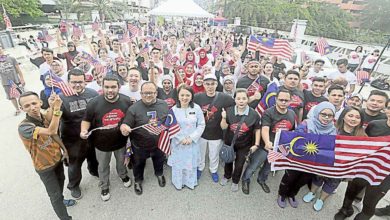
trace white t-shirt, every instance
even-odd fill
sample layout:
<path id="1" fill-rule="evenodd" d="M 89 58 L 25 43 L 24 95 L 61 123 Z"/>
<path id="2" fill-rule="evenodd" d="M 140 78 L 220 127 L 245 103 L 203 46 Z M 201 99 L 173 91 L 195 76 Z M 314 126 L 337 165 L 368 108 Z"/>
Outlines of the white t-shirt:
<path id="1" fill-rule="evenodd" d="M 99 93 L 99 95 L 103 94 L 103 91 L 101 86 L 97 84 L 97 82 L 95 81 L 90 82 L 89 84 L 87 84 L 86 88 L 89 88 L 94 90 Z"/>
<path id="2" fill-rule="evenodd" d="M 357 84 L 357 79 L 356 77 L 352 72 L 348 71 L 346 73 L 342 73 L 338 71 L 336 72 L 332 72 L 334 73 L 329 74 L 328 79 L 332 80 L 336 79 L 340 77 L 345 78 L 348 83 L 348 85 L 353 85 Z"/>
<path id="3" fill-rule="evenodd" d="M 310 79 L 314 78 L 315 77 L 322 77 L 324 78 L 329 76 L 323 72 L 325 71 L 321 71 L 318 73 L 314 71 L 314 68 L 310 68 L 309 71 L 307 78 Z"/>
<path id="4" fill-rule="evenodd" d="M 355 64 L 360 64 L 361 58 L 362 60 L 363 55 L 362 53 L 358 53 L 354 51 L 352 51 L 349 55 L 348 63 L 350 64 L 357 65 Z"/>
<path id="5" fill-rule="evenodd" d="M 370 55 L 366 57 L 362 64 L 361 68 L 372 69 L 375 63 L 378 58 L 378 57 L 371 55 Z"/>
<path id="6" fill-rule="evenodd" d="M 141 98 L 140 90 L 139 90 L 135 92 L 130 91 L 130 88 L 128 84 L 124 85 L 120 88 L 119 93 L 123 94 L 124 95 L 131 97 L 129 98 L 133 98 L 137 101 L 142 99 Z"/>

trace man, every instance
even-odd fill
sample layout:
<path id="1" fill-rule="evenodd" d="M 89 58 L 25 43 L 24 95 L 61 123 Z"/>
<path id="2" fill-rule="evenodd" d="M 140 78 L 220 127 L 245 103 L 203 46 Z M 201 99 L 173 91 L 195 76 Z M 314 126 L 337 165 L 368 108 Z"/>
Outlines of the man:
<path id="1" fill-rule="evenodd" d="M 321 59 L 316 59 L 314 63 L 313 68 L 309 69 L 309 72 L 307 78 L 311 80 L 315 77 L 326 77 L 323 73 L 323 69 L 322 69 L 325 63 L 325 61 Z"/>
<path id="2" fill-rule="evenodd" d="M 208 145 L 209 151 L 209 158 L 210 162 L 209 167 L 213 181 L 216 183 L 220 180 L 217 172 L 219 163 L 219 153 L 222 142 L 222 130 L 220 126 L 222 108 L 226 109 L 226 108 L 234 105 L 235 103 L 232 97 L 224 93 L 216 92 L 217 84 L 217 79 L 214 74 L 205 75 L 203 84 L 206 92 L 196 94 L 194 98 L 194 102 L 200 106 L 204 114 L 205 118 L 206 126 L 201 138 L 200 139 L 201 153 L 200 158 L 200 162 L 197 174 L 199 179 L 205 167 L 206 151 Z"/>
<path id="3" fill-rule="evenodd" d="M 95 90 L 100 95 L 104 94 L 103 93 L 102 86 L 103 77 L 104 73 L 102 68 L 98 68 L 96 67 L 92 69 L 92 73 L 94 80 L 94 81 L 89 83 L 86 87 L 87 88 Z"/>
<path id="4" fill-rule="evenodd" d="M 98 176 L 98 164 L 97 162 L 94 148 L 90 148 L 85 140 L 80 139 L 80 130 L 81 122 L 84 116 L 88 102 L 98 95 L 98 93 L 91 89 L 85 88 L 85 74 L 80 70 L 74 69 L 68 72 L 68 81 L 71 88 L 78 94 L 71 96 L 64 96 L 63 94 L 59 95 L 63 102 L 62 109 L 63 114 L 61 120 L 61 137 L 69 155 L 69 161 L 68 174 L 69 182 L 67 187 L 71 192 L 71 196 L 76 199 L 80 199 L 82 196 L 81 191 L 79 187 L 82 177 L 81 167 L 86 157 L 88 157 L 88 168 L 91 175 Z"/>
<path id="5" fill-rule="evenodd" d="M 134 104 L 127 110 L 125 118 L 120 128 L 123 135 L 127 137 L 130 133 L 130 138 L 134 155 L 132 163 L 133 163 L 133 172 L 135 181 L 134 188 L 136 194 L 140 196 L 143 192 L 142 183 L 144 179 L 144 172 L 146 160 L 147 158 L 151 157 L 153 162 L 154 172 L 158 180 L 159 187 L 164 187 L 166 183 L 165 178 L 163 174 L 164 154 L 157 146 L 158 145 L 159 135 L 154 134 L 145 128 L 131 130 L 134 128 L 145 125 L 150 125 L 156 127 L 165 122 L 168 112 L 168 106 L 163 100 L 157 99 L 157 86 L 151 82 L 145 82 L 141 87 L 141 93 L 142 99 Z"/>
<path id="6" fill-rule="evenodd" d="M 248 74 L 238 80 L 237 83 L 236 88 L 243 88 L 248 89 L 249 103 L 248 101 L 249 106 L 253 108 L 254 109 L 256 108 L 262 96 L 266 90 L 267 86 L 270 82 L 265 76 L 261 74 L 261 68 L 260 63 L 256 60 L 252 60 L 247 63 L 248 69 Z M 251 86 L 252 84 L 256 79 L 259 83 L 259 85 L 255 86 Z"/>
<path id="7" fill-rule="evenodd" d="M 307 118 L 307 115 L 311 108 L 316 105 L 324 101 L 327 101 L 327 98 L 324 97 L 323 94 L 325 90 L 326 79 L 318 77 L 314 77 L 312 80 L 312 89 L 310 90 L 303 90 L 304 95 L 304 99 L 303 116 L 302 118 L 303 120 Z"/>
<path id="8" fill-rule="evenodd" d="M 163 73 L 163 63 L 161 59 L 161 49 L 156 47 L 153 47 L 150 53 L 151 60 L 155 67 L 156 66 L 159 70 L 159 72 Z"/>
<path id="9" fill-rule="evenodd" d="M 363 99 L 362 95 L 358 93 L 353 93 L 346 101 L 347 106 L 353 106 L 359 108 L 361 108 L 364 100 Z"/>
<path id="10" fill-rule="evenodd" d="M 364 114 L 363 121 L 363 127 L 367 127 L 368 123 L 374 120 L 377 120 L 386 119 L 386 114 L 382 112 L 385 108 L 386 103 L 388 99 L 388 95 L 385 92 L 377 90 L 372 90 L 368 98 L 366 104 L 366 108 L 362 110 Z"/>
<path id="11" fill-rule="evenodd" d="M 42 102 L 37 94 L 33 92 L 26 92 L 20 96 L 19 101 L 21 108 L 26 114 L 26 118 L 19 124 L 18 129 L 19 135 L 26 149 L 31 155 L 34 167 L 46 189 L 53 208 L 58 218 L 62 220 L 68 220 L 72 219 L 67 212 L 66 206 L 76 205 L 74 200 L 64 200 L 63 193 L 64 180 L 65 180 L 63 164 L 61 160 L 63 156 L 67 160 L 67 154 L 66 150 L 57 134 L 59 126 L 60 118 L 62 113 L 60 110 L 62 102 L 58 96 L 53 94 L 50 99 L 50 108 L 46 113 L 41 113 Z M 64 152 L 62 156 L 61 150 Z"/>
<path id="12" fill-rule="evenodd" d="M 303 92 L 298 89 L 299 84 L 300 80 L 300 76 L 298 72 L 293 70 L 288 70 L 285 77 L 284 85 L 279 88 L 280 89 L 285 89 L 291 92 L 292 96 L 291 102 L 289 102 L 289 108 L 294 111 L 297 117 L 297 121 L 299 124 L 302 120 L 303 116 L 304 96 Z"/>
<path id="13" fill-rule="evenodd" d="M 288 109 L 290 103 L 292 99 L 292 95 L 290 91 L 282 89 L 277 92 L 276 97 L 276 105 L 266 110 L 263 115 L 262 119 L 261 140 L 260 144 L 261 148 L 256 151 L 252 154 L 250 163 L 246 169 L 243 175 L 242 180 L 242 190 L 244 194 L 249 194 L 250 179 L 253 174 L 256 170 L 258 166 L 262 165 L 262 167 L 259 171 L 257 181 L 260 185 L 265 193 L 270 193 L 270 189 L 266 183 L 270 170 L 270 165 L 267 160 L 268 151 L 273 149 L 273 144 L 277 130 L 293 130 L 295 127 L 295 114 L 292 110 Z"/>
<path id="14" fill-rule="evenodd" d="M 112 50 L 108 52 L 108 56 L 113 60 L 114 60 L 119 57 L 124 57 L 121 50 L 121 44 L 118 39 L 113 39 L 112 42 Z"/>
<path id="15" fill-rule="evenodd" d="M 356 83 L 357 83 L 357 79 L 355 75 L 351 72 L 348 69 L 348 60 L 346 59 L 339 59 L 336 63 L 338 70 L 337 72 L 331 73 L 328 77 L 329 83 L 338 84 L 343 84 L 342 82 L 346 81 L 347 83 L 346 88 L 349 84 L 349 88 L 348 95 L 350 95 L 354 92 Z"/>
<path id="16" fill-rule="evenodd" d="M 176 103 L 177 97 L 177 91 L 174 87 L 173 89 L 173 81 L 171 76 L 169 75 L 163 75 L 162 78 L 162 88 L 158 88 L 157 93 L 157 98 L 165 101 L 168 105 L 169 109 L 173 107 Z"/>
<path id="17" fill-rule="evenodd" d="M 2 46 L 1 44 L 0 47 L 0 74 L 1 80 L 7 99 L 11 101 L 16 110 L 15 115 L 19 115 L 20 111 L 16 98 L 9 94 L 12 86 L 11 84 L 13 83 L 18 87 L 17 89 L 20 95 L 21 91 L 22 92 L 19 88 L 19 86 L 24 88 L 25 84 L 24 77 L 19 65 L 15 58 L 4 54 L 4 50 Z"/>
<path id="18" fill-rule="evenodd" d="M 45 62 L 41 64 L 40 64 L 39 68 L 40 76 L 41 77 L 51 69 L 51 63 L 53 62 L 54 58 L 54 53 L 52 49 L 45 47 L 46 48 L 42 48 L 42 55 L 45 60 Z"/>
<path id="19" fill-rule="evenodd" d="M 344 109 L 343 103 L 344 103 L 345 96 L 345 92 L 344 88 L 338 85 L 331 85 L 328 89 L 328 101 L 334 105 L 336 110 L 335 116 L 335 120 L 337 121 L 341 113 Z M 311 109 L 307 115 L 307 118 L 309 118 L 313 117 L 315 106 L 311 108 Z"/>
<path id="20" fill-rule="evenodd" d="M 122 94 L 129 96 L 131 101 L 134 103 L 139 100 L 141 100 L 140 88 L 141 86 L 141 72 L 135 67 L 129 69 L 129 80 L 127 85 L 122 86 L 119 92 Z"/>
<path id="21" fill-rule="evenodd" d="M 342 207 L 334 217 L 335 220 L 342 220 L 353 215 L 354 211 L 352 205 L 353 200 L 357 197 L 360 192 L 366 187 L 365 194 L 363 201 L 363 207 L 361 212 L 355 216 L 355 219 L 369 219 L 375 214 L 379 216 L 384 216 L 390 214 L 390 210 L 389 206 L 384 208 L 375 210 L 375 208 L 378 203 L 386 194 L 390 188 L 390 176 L 387 176 L 380 185 L 375 186 L 371 186 L 366 180 L 360 178 L 356 178 L 349 182 L 347 188 L 344 199 Z M 367 127 L 366 130 L 367 135 L 371 137 L 388 136 L 390 135 L 390 101 L 388 100 L 386 104 L 385 115 L 386 113 L 386 119 L 376 120 L 370 122 Z"/>
<path id="22" fill-rule="evenodd" d="M 80 138 L 84 139 L 88 139 L 96 149 L 96 156 L 99 164 L 98 169 L 101 191 L 101 197 L 104 202 L 110 199 L 109 186 L 110 164 L 112 152 L 114 154 L 116 161 L 116 170 L 125 187 L 130 187 L 132 182 L 131 181 L 127 174 L 127 170 L 124 161 L 125 149 L 127 138 L 121 134 L 119 127 L 123 120 L 126 110 L 130 107 L 131 103 L 129 97 L 119 94 L 120 84 L 119 79 L 115 77 L 107 76 L 103 79 L 103 94 L 95 98 L 88 103 L 86 113 L 81 124 Z M 91 129 L 95 129 L 98 128 L 104 128 L 93 131 L 89 137 L 88 130 Z"/>

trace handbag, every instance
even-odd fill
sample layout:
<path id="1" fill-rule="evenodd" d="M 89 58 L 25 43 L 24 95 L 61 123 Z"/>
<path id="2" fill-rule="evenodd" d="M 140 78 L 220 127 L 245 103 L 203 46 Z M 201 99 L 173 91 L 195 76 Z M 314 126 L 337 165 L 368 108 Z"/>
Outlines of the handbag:
<path id="1" fill-rule="evenodd" d="M 235 159 L 234 145 L 236 140 L 238 136 L 238 132 L 240 129 L 246 117 L 246 115 L 243 115 L 239 122 L 235 131 L 234 134 L 231 144 L 232 145 L 223 144 L 220 150 L 219 155 L 221 160 L 225 163 L 232 163 Z"/>

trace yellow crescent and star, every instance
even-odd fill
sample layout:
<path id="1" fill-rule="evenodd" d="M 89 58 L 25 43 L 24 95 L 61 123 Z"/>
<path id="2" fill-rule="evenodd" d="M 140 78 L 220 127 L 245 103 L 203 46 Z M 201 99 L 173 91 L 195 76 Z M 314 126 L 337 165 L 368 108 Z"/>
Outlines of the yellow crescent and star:
<path id="1" fill-rule="evenodd" d="M 318 145 L 317 143 L 313 141 L 308 141 L 310 142 L 306 142 L 304 146 L 303 145 L 304 151 L 305 153 L 309 155 L 313 155 L 318 154 L 319 150 L 318 149 Z M 305 139 L 305 138 L 301 136 L 296 136 L 298 137 L 293 138 L 290 143 L 290 147 L 289 151 L 293 156 L 300 157 L 304 156 L 305 155 L 301 155 L 297 154 L 294 150 L 294 147 L 297 141 L 301 139 Z"/>
<path id="2" fill-rule="evenodd" d="M 266 100 L 264 101 L 266 101 L 266 105 L 269 107 L 270 107 L 269 104 L 269 99 L 275 96 L 276 96 L 276 92 L 272 92 L 270 93 L 266 96 Z"/>

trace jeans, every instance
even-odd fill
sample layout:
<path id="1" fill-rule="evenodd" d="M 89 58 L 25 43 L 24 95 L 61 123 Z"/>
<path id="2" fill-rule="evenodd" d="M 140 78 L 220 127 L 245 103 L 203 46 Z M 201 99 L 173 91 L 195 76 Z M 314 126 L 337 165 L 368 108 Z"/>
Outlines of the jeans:
<path id="1" fill-rule="evenodd" d="M 73 219 L 69 215 L 65 206 L 63 202 L 64 198 L 63 195 L 64 179 L 65 180 L 64 170 L 62 162 L 59 162 L 58 164 L 48 170 L 42 171 L 43 172 L 38 172 L 38 174 L 45 187 L 51 202 L 53 208 L 56 214 L 60 220 L 66 220 Z"/>
<path id="2" fill-rule="evenodd" d="M 146 161 L 147 158 L 151 157 L 153 162 L 154 172 L 156 176 L 162 176 L 163 174 L 163 168 L 165 157 L 164 153 L 159 149 L 157 147 L 149 149 L 137 147 L 133 146 L 134 159 L 133 163 L 133 167 L 134 181 L 139 183 L 143 181 L 144 179 L 144 172 Z"/>
<path id="3" fill-rule="evenodd" d="M 343 208 L 348 209 L 352 209 L 352 202 L 361 191 L 366 187 L 365 195 L 363 201 L 363 207 L 362 212 L 355 216 L 355 220 L 367 220 L 371 218 L 375 214 L 375 210 L 376 206 L 381 199 L 385 196 L 387 192 L 390 188 L 390 176 L 387 176 L 380 185 L 376 186 L 371 186 L 366 180 L 358 178 L 353 179 L 350 183 L 349 181 L 348 184 L 343 203 Z"/>
<path id="4" fill-rule="evenodd" d="M 70 141 L 65 138 L 63 140 L 66 148 L 68 152 L 69 158 L 68 174 L 69 182 L 67 188 L 71 190 L 72 189 L 79 186 L 82 178 L 82 174 L 81 169 L 83 163 L 86 157 L 87 151 L 87 142 L 84 140 L 79 140 L 75 139 L 72 141 Z"/>
<path id="5" fill-rule="evenodd" d="M 116 169 L 119 177 L 123 179 L 123 178 L 127 177 L 127 169 L 125 165 L 124 164 L 125 151 L 125 147 L 123 147 L 119 149 L 114 151 L 106 152 L 96 149 L 96 156 L 99 163 L 98 169 L 100 184 L 99 184 L 102 190 L 105 190 L 109 188 L 110 165 L 111 158 L 111 156 L 113 152 L 116 160 Z"/>
<path id="6" fill-rule="evenodd" d="M 267 158 L 268 152 L 262 148 L 261 148 L 251 154 L 251 159 L 250 163 L 247 167 L 242 177 L 242 181 L 245 182 L 250 182 L 250 179 L 256 170 L 261 164 L 262 166 L 263 167 L 259 170 L 258 177 L 258 181 L 264 183 L 267 179 L 270 172 L 270 165 L 268 162 Z"/>
<path id="7" fill-rule="evenodd" d="M 246 156 L 248 154 L 249 150 L 249 148 L 243 148 L 239 149 L 234 149 L 236 155 L 234 163 L 234 171 L 233 168 L 233 163 L 226 163 L 224 169 L 225 174 L 224 175 L 225 178 L 228 179 L 232 178 L 232 182 L 236 184 L 238 184 L 240 179 L 244 164 L 245 164 Z"/>

